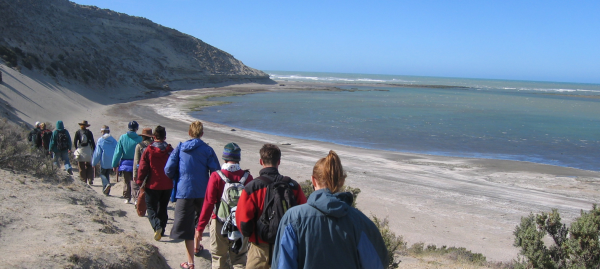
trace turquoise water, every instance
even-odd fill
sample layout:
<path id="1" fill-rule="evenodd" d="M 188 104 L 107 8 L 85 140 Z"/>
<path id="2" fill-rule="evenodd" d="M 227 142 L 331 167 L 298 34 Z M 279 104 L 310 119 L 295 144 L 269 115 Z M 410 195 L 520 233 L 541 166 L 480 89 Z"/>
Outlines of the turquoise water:
<path id="1" fill-rule="evenodd" d="M 234 127 L 267 133 L 374 149 L 452 156 L 502 159 L 526 161 L 600 171 L 600 85 L 584 84 L 420 77 L 347 74 L 285 72 L 271 71 L 271 78 L 280 81 L 290 81 L 350 83 L 340 88 L 356 90 L 352 92 L 335 92 L 307 91 L 264 93 L 216 99 L 234 102 L 229 105 L 208 108 L 191 114 L 198 118 Z M 460 86 L 465 88 L 390 87 L 390 84 L 415 84 Z"/>

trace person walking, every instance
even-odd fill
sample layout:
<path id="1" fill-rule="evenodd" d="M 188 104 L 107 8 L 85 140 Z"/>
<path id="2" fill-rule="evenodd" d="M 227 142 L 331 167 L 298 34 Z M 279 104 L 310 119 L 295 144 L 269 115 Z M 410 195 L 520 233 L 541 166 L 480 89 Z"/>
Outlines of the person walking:
<path id="1" fill-rule="evenodd" d="M 285 182 L 290 189 L 295 199 L 288 202 L 298 205 L 306 203 L 306 198 L 299 184 L 290 178 L 282 176 L 279 172 L 278 168 L 280 164 L 281 156 L 281 151 L 276 145 L 270 144 L 265 144 L 260 150 L 260 163 L 263 168 L 259 171 L 260 176 L 248 184 L 242 192 L 237 206 L 236 217 L 237 226 L 245 237 L 249 238 L 250 243 L 247 255 L 247 261 L 246 266 L 249 268 L 262 268 L 266 269 L 270 268 L 270 261 L 272 252 L 273 242 L 269 242 L 270 239 L 265 238 L 256 231 L 262 231 L 262 227 L 258 227 L 262 222 L 260 221 L 265 205 L 266 196 L 269 194 L 270 186 L 276 183 Z M 275 235 L 278 227 L 274 227 Z"/>
<path id="2" fill-rule="evenodd" d="M 160 125 L 155 128 L 154 135 L 154 142 L 143 151 L 140 161 L 136 181 L 137 185 L 143 188 L 146 194 L 145 199 L 147 210 L 148 218 L 154 231 L 154 240 L 159 241 L 164 235 L 168 219 L 167 208 L 173 186 L 173 182 L 165 173 L 164 168 L 173 149 L 170 144 L 165 142 L 166 136 L 166 129 Z"/>
<path id="3" fill-rule="evenodd" d="M 42 146 L 40 138 L 41 130 L 39 124 L 40 126 L 40 122 L 38 121 L 39 122 L 35 122 L 34 127 L 30 132 L 28 136 L 28 140 L 30 143 L 32 148 L 39 148 Z"/>
<path id="4" fill-rule="evenodd" d="M 59 120 L 56 124 L 56 128 L 53 132 L 50 141 L 49 149 L 53 154 L 54 164 L 60 167 L 59 159 L 62 159 L 65 168 L 67 172 L 71 175 L 73 175 L 71 166 L 69 158 L 69 153 L 71 152 L 72 144 L 70 135 L 68 131 L 64 127 L 63 121 Z"/>
<path id="5" fill-rule="evenodd" d="M 51 155 L 49 148 L 50 141 L 52 136 L 52 131 L 46 129 L 46 124 L 42 122 L 39 126 L 40 126 L 41 134 L 40 132 L 40 137 L 42 145 L 42 148 L 45 153 L 46 156 Z"/>
<path id="6" fill-rule="evenodd" d="M 178 198 L 175 209 L 175 215 L 172 230 L 171 228 L 170 238 L 176 240 L 184 240 L 186 249 L 187 261 L 180 264 L 181 269 L 194 268 L 195 227 L 196 221 L 202 209 L 204 199 L 210 173 L 220 170 L 219 161 L 213 149 L 200 139 L 203 135 L 203 125 L 199 120 L 191 123 L 188 133 L 191 139 L 179 144 L 170 156 L 164 170 L 166 175 L 175 181 L 176 187 L 176 192 L 175 197 Z"/>
<path id="7" fill-rule="evenodd" d="M 115 173 L 122 172 L 124 181 L 123 193 L 124 203 L 130 203 L 131 197 L 131 182 L 133 179 L 133 161 L 135 153 L 135 146 L 142 141 L 142 138 L 136 133 L 140 125 L 135 121 L 131 121 L 128 125 L 128 132 L 120 136 L 112 161 L 112 166 Z"/>
<path id="8" fill-rule="evenodd" d="M 92 160 L 92 166 L 95 167 L 99 162 L 101 168 L 100 175 L 102 182 L 103 192 L 107 197 L 110 193 L 111 188 L 110 179 L 110 174 L 113 169 L 112 165 L 112 161 L 115 150 L 116 150 L 117 142 L 110 134 L 109 126 L 105 125 L 101 127 L 102 136 L 98 140 L 97 145 L 94 152 Z"/>
<path id="9" fill-rule="evenodd" d="M 94 140 L 93 133 L 88 129 L 89 125 L 87 120 L 83 120 L 80 124 L 79 122 L 80 129 L 75 133 L 73 141 L 74 146 L 76 151 L 75 153 L 75 157 L 78 162 L 80 180 L 89 185 L 93 185 L 94 173 L 94 166 L 92 166 L 92 156 L 96 146 Z"/>
<path id="10" fill-rule="evenodd" d="M 135 148 L 133 176 L 134 180 L 131 182 L 132 188 L 132 197 L 134 201 L 134 205 L 135 205 L 137 209 L 137 202 L 140 189 L 140 186 L 136 183 L 138 176 L 137 177 L 139 166 L 140 160 L 143 152 L 149 145 L 153 143 L 153 139 L 154 137 L 152 133 L 152 128 L 144 128 L 140 135 L 143 139 L 142 142 L 138 143 Z"/>
<path id="11" fill-rule="evenodd" d="M 231 240 L 223 234 L 223 227 L 232 212 L 231 211 L 236 205 L 239 198 L 238 193 L 238 185 L 240 192 L 243 187 L 251 182 L 253 179 L 248 170 L 242 170 L 240 166 L 241 156 L 241 149 L 236 143 L 230 142 L 224 148 L 222 158 L 225 163 L 221 166 L 221 170 L 212 173 L 209 179 L 205 198 L 196 231 L 196 254 L 204 248 L 200 243 L 203 232 L 210 219 L 210 234 L 212 265 L 212 269 L 219 269 L 230 268 L 229 263 L 235 268 L 245 268 L 246 264 L 246 257 L 248 242 L 246 237 L 240 238 L 238 242 Z M 228 201 L 222 199 L 226 186 L 228 186 L 228 192 L 225 197 Z"/>
<path id="12" fill-rule="evenodd" d="M 284 215 L 280 223 L 275 244 L 271 268 L 275 269 L 280 268 L 364 268 L 383 269 L 387 262 L 387 250 L 379 230 L 372 221 L 357 209 L 352 207 L 353 195 L 348 192 L 340 192 L 344 184 L 346 176 L 340 158 L 334 151 L 330 151 L 327 157 L 319 159 L 314 167 L 311 178 L 315 191 L 310 196 L 306 204 L 290 208 Z"/>

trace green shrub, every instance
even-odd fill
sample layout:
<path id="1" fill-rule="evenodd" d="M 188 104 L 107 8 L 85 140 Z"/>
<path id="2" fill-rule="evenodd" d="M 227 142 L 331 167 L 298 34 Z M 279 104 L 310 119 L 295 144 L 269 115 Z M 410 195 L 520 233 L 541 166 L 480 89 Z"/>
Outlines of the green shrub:
<path id="1" fill-rule="evenodd" d="M 387 261 L 388 259 L 388 264 L 383 266 L 386 268 L 398 268 L 401 261 L 395 258 L 395 255 L 398 250 L 405 249 L 407 244 L 404 240 L 402 236 L 397 236 L 394 232 L 390 230 L 389 226 L 389 222 L 387 218 L 382 220 L 373 215 L 372 214 L 371 219 L 377 227 L 381 234 L 385 244 L 388 254 Z"/>
<path id="2" fill-rule="evenodd" d="M 0 168 L 5 169 L 10 169 L 18 171 L 26 172 L 43 177 L 52 177 L 56 176 L 57 168 L 53 166 L 51 158 L 45 154 L 45 151 L 33 148 L 27 138 L 29 131 L 10 122 L 9 123 L 5 117 L 4 119 L 0 120 Z"/>
<path id="3" fill-rule="evenodd" d="M 515 246 L 520 248 L 520 253 L 525 259 L 523 267 L 544 268 L 600 268 L 600 209 L 594 204 L 590 212 L 581 211 L 581 216 L 571 224 L 570 229 L 561 223 L 561 219 L 557 209 L 553 209 L 550 213 L 543 212 L 537 215 L 531 214 L 527 217 L 522 217 L 521 222 L 515 229 L 514 233 L 515 237 L 514 247 Z M 549 247 L 544 244 L 543 239 L 547 234 L 553 239 L 553 244 Z"/>

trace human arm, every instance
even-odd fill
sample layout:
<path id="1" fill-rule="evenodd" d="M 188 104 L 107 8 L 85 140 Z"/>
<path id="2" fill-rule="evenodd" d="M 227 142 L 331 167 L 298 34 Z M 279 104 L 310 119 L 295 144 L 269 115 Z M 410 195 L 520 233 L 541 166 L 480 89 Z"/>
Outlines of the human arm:
<path id="1" fill-rule="evenodd" d="M 104 150 L 100 147 L 96 147 L 93 154 L 92 161 L 92 166 L 96 166 L 100 161 L 102 157 L 103 151 Z"/>
<path id="2" fill-rule="evenodd" d="M 175 181 L 174 183 L 177 184 L 179 173 L 179 166 L 180 158 L 179 154 L 180 152 L 180 148 L 182 144 L 180 143 L 171 153 L 165 166 L 164 171 L 167 176 L 171 179 Z M 176 188 L 175 186 L 174 189 Z"/>
<path id="3" fill-rule="evenodd" d="M 142 154 L 139 165 L 139 168 L 135 169 L 137 170 L 137 177 L 135 178 L 134 179 L 137 185 L 140 186 L 142 185 L 145 178 L 149 175 L 150 171 L 149 151 L 147 149 L 149 148 L 146 148 Z"/>
<path id="4" fill-rule="evenodd" d="M 210 148 L 211 153 L 209 159 L 207 163 L 209 170 L 211 174 L 216 171 L 221 169 L 219 162 L 219 160 L 217 156 L 212 148 Z"/>
<path id="5" fill-rule="evenodd" d="M 295 183 L 296 189 L 293 191 L 296 198 L 296 204 L 298 205 L 305 204 L 307 201 L 307 199 L 301 187 L 298 183 L 294 181 Z"/>
<path id="6" fill-rule="evenodd" d="M 286 214 L 282 219 L 278 230 L 277 237 L 274 246 L 271 267 L 273 269 L 282 268 L 286 268 L 297 269 L 299 266 L 299 258 L 298 239 L 297 234 L 293 226 L 290 222 L 290 215 Z M 368 267 L 362 267 L 365 268 L 370 268 Z"/>
<path id="7" fill-rule="evenodd" d="M 117 146 L 116 146 L 112 161 L 112 166 L 113 168 L 117 168 L 119 165 L 119 163 L 124 152 L 123 153 L 122 139 L 119 139 L 118 143 L 117 141 Z"/>
<path id="8" fill-rule="evenodd" d="M 196 229 L 198 231 L 202 234 L 206 226 L 209 222 L 216 204 L 219 202 L 222 194 L 223 188 L 221 188 L 221 180 L 220 176 L 215 172 L 211 174 L 207 187 L 203 205 Z"/>
<path id="9" fill-rule="evenodd" d="M 88 136 L 89 134 L 88 140 L 91 146 L 92 150 L 95 150 L 96 146 L 96 144 L 94 140 L 94 137 L 92 132 L 88 130 Z"/>
<path id="10" fill-rule="evenodd" d="M 135 148 L 134 153 L 133 172 L 133 178 L 137 180 L 139 164 L 141 160 L 142 150 L 142 145 L 139 143 L 138 143 Z"/>
<path id="11" fill-rule="evenodd" d="M 80 136 L 80 132 L 79 130 L 77 131 L 76 132 L 74 136 L 73 142 L 75 149 L 77 149 L 79 144 L 78 141 L 79 143 L 80 138 L 81 134 Z"/>
<path id="12" fill-rule="evenodd" d="M 246 189 L 244 189 L 238 201 L 236 213 L 236 225 L 239 229 L 243 236 L 247 237 L 251 237 L 254 233 L 256 220 L 254 219 L 256 214 L 257 208 L 255 199 L 255 195 L 249 195 L 246 191 Z"/>

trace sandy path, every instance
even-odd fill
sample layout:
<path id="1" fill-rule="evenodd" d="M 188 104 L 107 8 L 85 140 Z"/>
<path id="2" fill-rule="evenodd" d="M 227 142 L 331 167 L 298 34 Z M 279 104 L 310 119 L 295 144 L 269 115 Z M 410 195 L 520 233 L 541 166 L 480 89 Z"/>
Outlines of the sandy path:
<path id="1" fill-rule="evenodd" d="M 219 154 L 226 143 L 233 141 L 242 147 L 242 167 L 250 169 L 254 176 L 260 171 L 258 149 L 266 142 L 279 144 L 283 154 L 280 171 L 300 182 L 308 180 L 314 163 L 331 149 L 337 150 L 348 173 L 347 185 L 361 188 L 357 206 L 366 213 L 389 218 L 392 229 L 412 244 L 418 242 L 429 244 L 463 247 L 484 254 L 489 260 L 506 261 L 516 257 L 517 250 L 512 246 L 513 240 L 512 232 L 522 216 L 556 207 L 567 222 L 578 216 L 581 209 L 589 210 L 592 204 L 600 202 L 600 172 L 595 172 L 521 162 L 443 157 L 370 150 L 319 142 L 262 134 L 206 122 L 205 139 Z M 138 100 L 144 93 L 122 89 L 99 93 L 81 86 L 60 85 L 44 77 L 8 70 L 9 74 L 4 73 L 4 82 L 0 87 L 1 98 L 5 101 L 2 108 L 8 117 L 17 117 L 27 122 L 38 120 L 54 122 L 58 119 L 64 119 L 67 129 L 74 133 L 78 122 L 86 118 L 92 125 L 91 129 L 97 137 L 101 125 L 108 124 L 116 138 L 126 131 L 127 121 L 138 120 L 141 128 L 162 125 L 167 127 L 167 141 L 175 146 L 178 142 L 187 140 L 188 117 L 179 111 L 191 97 L 217 92 L 285 91 L 290 87 L 300 87 L 286 81 L 286 86 L 241 85 L 226 87 L 174 92 L 164 97 Z M 138 218 L 132 205 L 126 205 L 114 197 L 105 197 L 107 205 L 127 212 L 126 216 L 114 217 L 118 222 L 138 232 L 140 236 L 158 247 L 170 265 L 175 268 L 185 259 L 183 244 L 167 241 L 155 242 L 152 238 L 152 230 L 146 218 Z M 117 184 L 111 194 L 120 196 Z M 93 188 L 99 192 L 100 179 Z"/>

